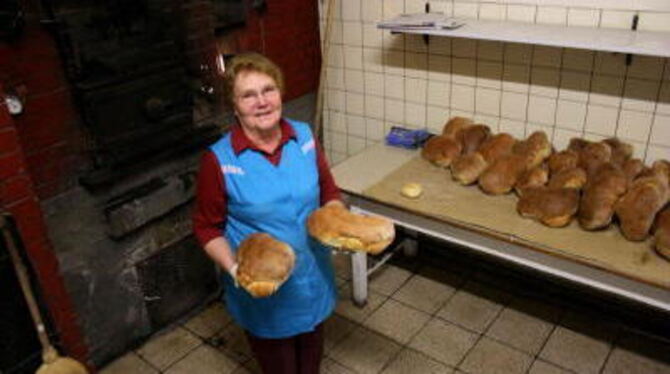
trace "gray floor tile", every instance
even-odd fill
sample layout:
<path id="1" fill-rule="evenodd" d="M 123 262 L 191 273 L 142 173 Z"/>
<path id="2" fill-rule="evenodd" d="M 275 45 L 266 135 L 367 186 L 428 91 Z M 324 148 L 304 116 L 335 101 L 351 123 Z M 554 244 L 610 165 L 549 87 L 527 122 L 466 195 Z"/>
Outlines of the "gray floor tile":
<path id="1" fill-rule="evenodd" d="M 217 301 L 203 311 L 199 314 L 186 321 L 183 326 L 190 331 L 203 338 L 208 338 L 219 332 L 230 323 L 232 319 L 225 309 L 222 302 Z"/>
<path id="2" fill-rule="evenodd" d="M 557 307 L 547 304 L 528 299 L 515 299 L 509 306 L 505 308 L 487 331 L 486 335 L 501 341 L 505 343 L 528 353 L 537 354 L 541 349 L 554 327 L 560 316 L 561 311 Z"/>
<path id="3" fill-rule="evenodd" d="M 528 374 L 568 374 L 572 373 L 572 372 L 559 367 L 551 363 L 546 362 L 541 360 L 535 360 L 529 369 Z"/>
<path id="4" fill-rule="evenodd" d="M 137 352 L 142 358 L 158 369 L 163 370 L 184 357 L 203 342 L 196 336 L 182 327 L 176 327 L 175 329 L 156 336 L 139 348 Z"/>
<path id="5" fill-rule="evenodd" d="M 334 360 L 328 357 L 325 357 L 322 362 L 320 372 L 320 374 L 356 374 L 356 372 L 348 368 Z"/>
<path id="6" fill-rule="evenodd" d="M 347 319 L 336 314 L 334 314 L 325 321 L 324 328 L 324 336 L 325 340 L 324 345 L 325 352 L 327 353 L 338 343 L 356 328 L 360 326 L 355 323 Z"/>
<path id="7" fill-rule="evenodd" d="M 486 337 L 482 337 L 468 354 L 463 362 L 459 367 L 461 370 L 472 373 L 485 374 L 524 374 L 533 361 L 533 357 L 527 354 L 505 345 Z"/>
<path id="8" fill-rule="evenodd" d="M 369 289 L 384 295 L 388 296 L 394 293 L 402 286 L 413 273 L 401 268 L 386 264 L 388 265 L 384 265 L 372 274 L 369 279 Z"/>
<path id="9" fill-rule="evenodd" d="M 241 365 L 224 354 L 220 351 L 207 345 L 201 345 L 182 359 L 170 367 L 164 374 L 215 374 L 232 373 Z"/>
<path id="10" fill-rule="evenodd" d="M 435 313 L 438 309 L 442 307 L 455 291 L 455 288 L 420 275 L 414 275 L 396 292 L 391 296 L 395 299 L 431 314 Z"/>
<path id="11" fill-rule="evenodd" d="M 553 332 L 549 338 L 546 344 L 540 353 L 539 357 L 567 368 L 583 374 L 594 373 L 598 373 L 602 367 L 608 354 L 611 349 L 610 343 L 588 335 L 581 332 L 572 330 L 562 326 L 558 326 Z"/>
<path id="12" fill-rule="evenodd" d="M 478 335 L 453 324 L 448 323 L 436 318 L 432 318 L 424 327 L 410 342 L 408 346 L 450 366 L 456 366 L 476 342 Z"/>
<path id="13" fill-rule="evenodd" d="M 366 329 L 362 328 L 358 328 L 349 335 L 341 342 L 334 347 L 329 356 L 338 362 L 355 371 L 361 373 L 377 373 L 401 350 L 401 346 L 390 339 Z"/>
<path id="14" fill-rule="evenodd" d="M 243 329 L 234 323 L 230 323 L 225 329 L 206 341 L 210 345 L 232 358 L 235 362 L 244 363 L 253 357 L 252 352 Z"/>
<path id="15" fill-rule="evenodd" d="M 406 344 L 431 318 L 429 314 L 409 307 L 392 299 L 388 299 L 385 303 L 374 312 L 371 315 L 364 323 L 365 326 L 382 334 L 389 337 L 402 344 Z"/>
<path id="16" fill-rule="evenodd" d="M 339 299 L 336 308 L 336 313 L 351 320 L 361 323 L 388 298 L 388 297 L 371 290 L 368 293 L 367 303 L 362 308 L 354 304 L 351 294 L 352 292 L 351 285 L 345 285 L 339 293 Z"/>
<path id="17" fill-rule="evenodd" d="M 484 332 L 497 316 L 503 307 L 505 302 L 510 298 L 509 294 L 494 289 L 477 283 L 468 283 L 465 287 L 458 291 L 437 314 L 441 318 L 472 330 L 480 332 Z"/>
<path id="18" fill-rule="evenodd" d="M 406 374 L 410 373 L 415 374 L 445 374 L 452 373 L 453 369 L 444 364 L 432 359 L 424 354 L 408 348 L 405 348 L 395 357 L 381 373 L 386 374 Z"/>
<path id="19" fill-rule="evenodd" d="M 130 352 L 115 360 L 103 368 L 98 372 L 101 374 L 157 374 L 160 372 L 133 352 Z"/>
<path id="20" fill-rule="evenodd" d="M 333 251 L 332 259 L 336 275 L 339 278 L 347 280 L 351 280 L 352 276 L 351 259 L 351 255 L 349 254 Z"/>
<path id="21" fill-rule="evenodd" d="M 658 339 L 633 332 L 624 332 L 617 342 L 617 344 L 607 360 L 603 373 L 608 374 L 646 373 L 653 374 L 670 373 L 670 342 Z"/>

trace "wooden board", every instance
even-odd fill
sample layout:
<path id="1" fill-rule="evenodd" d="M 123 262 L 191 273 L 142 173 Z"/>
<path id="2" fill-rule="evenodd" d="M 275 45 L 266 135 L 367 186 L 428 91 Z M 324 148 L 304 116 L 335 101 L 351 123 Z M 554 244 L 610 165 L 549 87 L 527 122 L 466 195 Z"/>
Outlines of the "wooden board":
<path id="1" fill-rule="evenodd" d="M 463 186 L 453 181 L 449 171 L 435 166 L 417 156 L 413 158 L 387 175 L 380 181 L 364 190 L 362 194 L 373 199 L 482 233 L 487 234 L 537 250 L 572 260 L 664 288 L 670 289 L 670 262 L 662 258 L 652 250 L 650 240 L 643 242 L 633 242 L 625 240 L 615 225 L 606 230 L 594 232 L 582 230 L 575 220 L 565 228 L 549 228 L 534 220 L 523 218 L 516 212 L 517 197 L 513 194 L 501 196 L 491 196 L 484 193 L 476 186 Z M 413 200 L 402 197 L 399 192 L 402 186 L 410 182 L 418 182 L 424 187 L 424 193 L 419 199 Z"/>

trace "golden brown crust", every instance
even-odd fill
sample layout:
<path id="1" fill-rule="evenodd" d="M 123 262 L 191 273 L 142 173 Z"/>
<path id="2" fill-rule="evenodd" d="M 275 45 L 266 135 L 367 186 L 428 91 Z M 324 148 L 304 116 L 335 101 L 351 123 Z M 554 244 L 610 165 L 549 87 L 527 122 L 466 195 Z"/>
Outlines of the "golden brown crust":
<path id="1" fill-rule="evenodd" d="M 552 154 L 548 159 L 548 164 L 549 170 L 551 175 L 561 170 L 566 169 L 576 168 L 578 164 L 579 157 L 578 153 L 569 149 L 568 149 Z"/>
<path id="2" fill-rule="evenodd" d="M 513 148 L 513 153 L 523 156 L 525 159 L 526 168 L 531 169 L 540 165 L 546 159 L 552 154 L 552 148 L 545 131 L 535 131 L 528 138 L 515 144 Z"/>
<path id="3" fill-rule="evenodd" d="M 442 135 L 456 139 L 461 131 L 465 128 L 474 124 L 474 123 L 470 118 L 460 117 L 456 116 L 458 117 L 453 117 L 445 124 L 443 128 Z"/>
<path id="4" fill-rule="evenodd" d="M 659 175 L 651 175 L 653 176 L 639 178 L 634 181 L 629 189 L 615 204 L 615 211 L 620 223 L 620 229 L 625 238 L 632 241 L 640 241 L 646 239 L 657 213 L 668 202 L 668 180 Z"/>
<path id="5" fill-rule="evenodd" d="M 493 162 L 480 176 L 478 180 L 478 184 L 483 191 L 489 194 L 495 195 L 504 194 L 510 192 L 523 172 L 526 170 L 526 160 L 524 156 L 513 154 L 509 154 Z"/>
<path id="6" fill-rule="evenodd" d="M 501 157 L 511 153 L 515 143 L 517 142 L 513 136 L 507 133 L 499 133 L 492 136 L 483 142 L 478 151 L 482 156 L 486 162 L 490 164 Z"/>
<path id="7" fill-rule="evenodd" d="M 323 244 L 340 249 L 355 251 L 363 251 L 373 254 L 379 253 L 391 243 L 395 236 L 395 229 L 392 221 L 378 216 L 370 216 L 353 213 L 340 204 L 335 205 L 327 205 L 313 212 L 308 219 L 307 224 L 309 233 Z"/>
<path id="8" fill-rule="evenodd" d="M 581 190 L 587 181 L 587 177 L 586 172 L 582 169 L 577 167 L 573 167 L 560 170 L 552 174 L 547 187 L 554 188 L 571 188 Z"/>
<path id="9" fill-rule="evenodd" d="M 612 151 L 611 156 L 611 162 L 618 166 L 622 166 L 626 161 L 632 157 L 633 151 L 633 146 L 627 143 L 623 142 L 614 136 L 613 138 L 604 139 L 602 142 L 610 146 Z"/>
<path id="10" fill-rule="evenodd" d="M 592 177 L 598 167 L 605 163 L 610 162 L 612 154 L 612 150 L 610 146 L 603 142 L 588 142 L 579 153 L 579 161 L 578 166 L 585 170 L 588 178 Z"/>
<path id="11" fill-rule="evenodd" d="M 520 198 L 517 203 L 517 211 L 524 217 L 534 218 L 538 220 L 542 223 L 550 227 L 563 227 L 570 223 L 578 208 L 579 200 L 579 192 L 574 189 L 558 188 L 539 187 L 526 189 Z"/>
<path id="12" fill-rule="evenodd" d="M 587 183 L 582 194 L 578 216 L 579 223 L 582 228 L 586 230 L 597 230 L 607 227 L 611 222 L 614 211 L 614 206 L 616 202 L 626 191 L 628 183 L 625 175 L 622 170 L 612 163 L 605 163 L 599 167 L 592 178 Z"/>
<path id="13" fill-rule="evenodd" d="M 662 256 L 670 262 L 670 206 L 667 206 L 657 215 L 655 224 L 654 243 L 654 247 L 658 254 Z"/>
<path id="14" fill-rule="evenodd" d="M 254 233 L 244 239 L 238 248 L 236 256 L 238 265 L 237 272 L 237 282 L 254 297 L 267 297 L 274 293 L 288 278 L 292 272 L 295 261 L 295 254 L 289 245 L 274 238 L 266 233 Z"/>
<path id="15" fill-rule="evenodd" d="M 471 154 L 478 150 L 481 145 L 490 135 L 490 129 L 488 126 L 481 124 L 475 124 L 477 125 L 472 125 L 465 128 L 459 133 L 459 138 L 463 147 L 462 154 L 466 155 Z"/>
<path id="16" fill-rule="evenodd" d="M 478 152 L 477 152 L 466 155 L 462 155 L 456 158 L 452 163 L 451 168 L 452 178 L 461 184 L 468 185 L 476 182 L 481 174 L 486 169 L 488 165 L 481 154 Z"/>
<path id="17" fill-rule="evenodd" d="M 422 150 L 421 154 L 423 158 L 438 166 L 448 168 L 455 157 L 461 154 L 462 147 L 460 143 L 452 137 L 442 136 L 433 136 L 427 141 Z"/>
<path id="18" fill-rule="evenodd" d="M 525 171 L 521 176 L 517 182 L 514 187 L 518 195 L 521 195 L 525 189 L 543 186 L 547 184 L 548 178 L 548 170 L 545 164 L 539 166 L 529 170 Z"/>
<path id="19" fill-rule="evenodd" d="M 645 167 L 643 161 L 637 158 L 630 158 L 623 162 L 622 169 L 627 178 L 630 183 L 638 177 L 643 171 Z"/>

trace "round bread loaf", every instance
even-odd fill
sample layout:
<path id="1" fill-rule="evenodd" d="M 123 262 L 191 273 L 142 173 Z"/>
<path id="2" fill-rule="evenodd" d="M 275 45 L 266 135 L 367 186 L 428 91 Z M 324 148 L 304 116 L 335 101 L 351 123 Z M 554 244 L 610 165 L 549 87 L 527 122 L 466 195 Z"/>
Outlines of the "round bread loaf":
<path id="1" fill-rule="evenodd" d="M 395 236 L 395 229 L 391 220 L 377 216 L 369 216 L 350 212 L 341 204 L 329 204 L 314 211 L 308 219 L 307 223 L 309 234 L 325 245 L 344 250 L 357 251 L 364 251 L 372 254 L 376 254 L 384 250 L 393 240 Z"/>
<path id="2" fill-rule="evenodd" d="M 295 254 L 291 247 L 287 244 L 274 238 L 266 233 L 253 233 L 243 240 L 237 251 L 237 282 L 253 296 L 258 298 L 271 296 L 287 280 L 293 269 L 295 261 Z"/>

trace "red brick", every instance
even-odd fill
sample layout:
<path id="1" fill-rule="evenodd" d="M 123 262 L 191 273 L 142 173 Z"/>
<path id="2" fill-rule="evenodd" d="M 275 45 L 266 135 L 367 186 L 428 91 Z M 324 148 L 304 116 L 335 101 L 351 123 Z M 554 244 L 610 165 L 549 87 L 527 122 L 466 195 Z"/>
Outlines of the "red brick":
<path id="1" fill-rule="evenodd" d="M 0 103 L 0 129 L 12 126 L 13 128 L 13 120 L 9 112 L 7 107 L 4 103 Z M 0 93 L 4 98 L 4 93 L 0 87 Z"/>
<path id="2" fill-rule="evenodd" d="M 0 155 L 8 153 L 12 153 L 17 151 L 19 147 L 19 140 L 16 131 L 13 127 L 6 127 L 4 128 L 0 128 Z"/>
<path id="3" fill-rule="evenodd" d="M 24 199 L 7 205 L 9 212 L 14 216 L 23 239 L 27 246 L 43 240 L 47 239 L 46 228 L 44 223 L 41 209 L 37 201 L 36 196 L 32 196 Z"/>
<path id="4" fill-rule="evenodd" d="M 20 151 L 0 156 L 0 180 L 21 174 L 26 173 L 26 167 L 23 155 Z"/>
<path id="5" fill-rule="evenodd" d="M 71 100 L 69 91 L 60 91 L 52 94 L 29 99 L 26 104 L 26 112 L 16 119 L 17 126 L 22 145 L 26 151 L 43 148 L 60 141 L 67 140 L 72 134 L 78 121 L 78 116 L 74 108 Z"/>
<path id="6" fill-rule="evenodd" d="M 20 175 L 14 177 L 8 178 L 0 182 L 0 200 L 8 204 L 14 203 L 31 196 L 35 194 L 32 188 L 32 182 L 27 175 Z"/>

